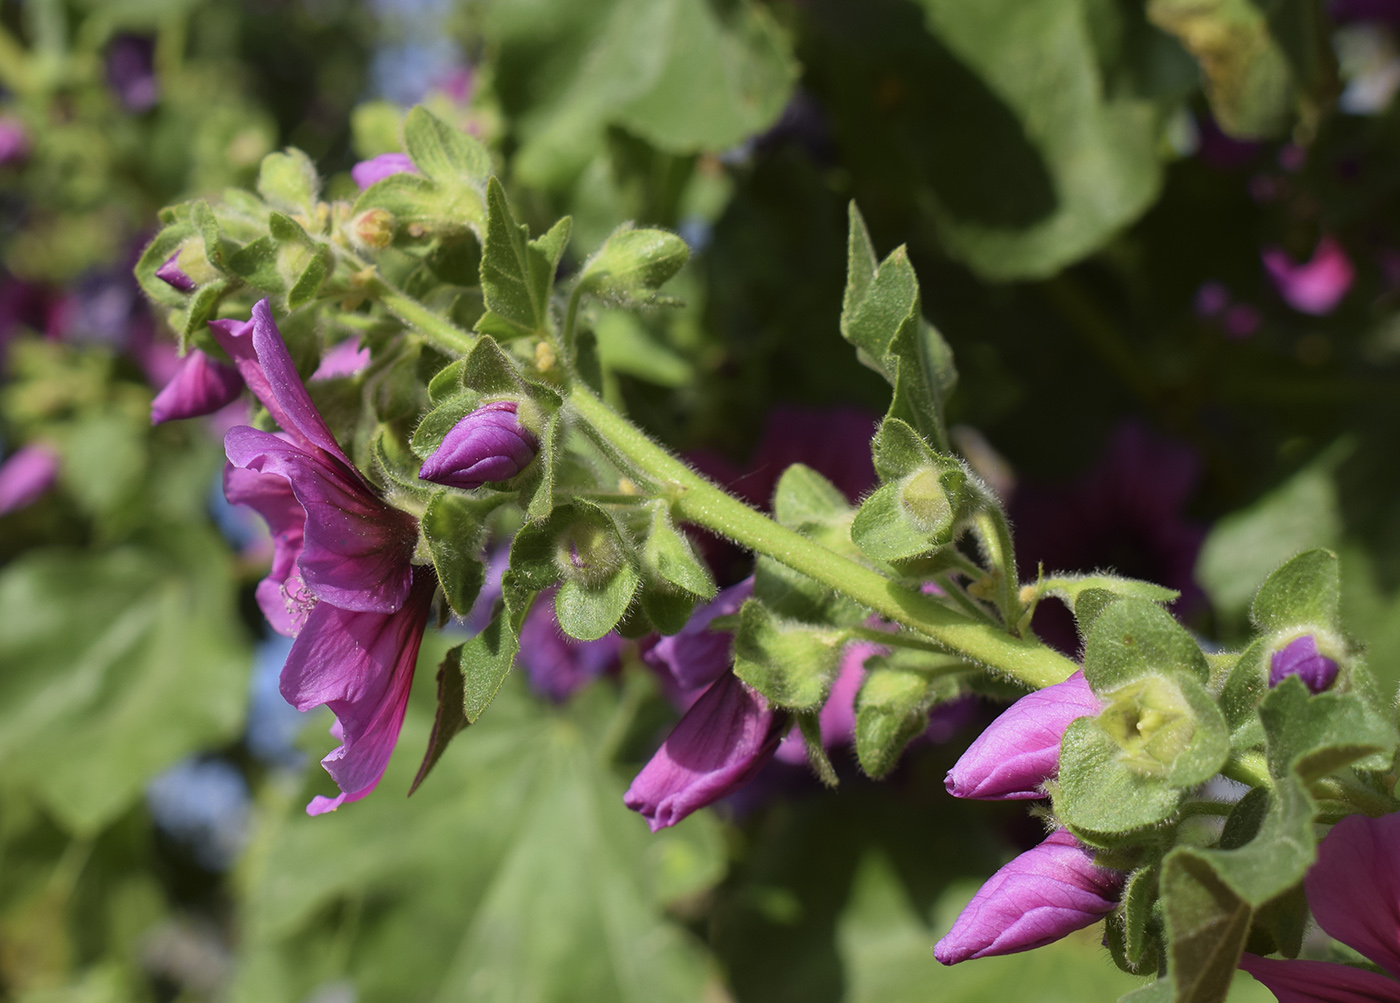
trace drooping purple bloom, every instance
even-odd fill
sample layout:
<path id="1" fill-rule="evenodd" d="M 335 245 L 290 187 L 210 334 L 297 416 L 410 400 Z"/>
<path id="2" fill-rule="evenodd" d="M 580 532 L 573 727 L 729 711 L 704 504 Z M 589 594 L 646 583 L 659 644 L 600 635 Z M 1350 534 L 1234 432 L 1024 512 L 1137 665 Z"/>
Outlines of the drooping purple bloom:
<path id="1" fill-rule="evenodd" d="M 519 633 L 520 647 L 516 662 L 525 670 L 534 691 L 556 702 L 563 702 L 575 692 L 619 663 L 623 641 L 615 632 L 591 641 L 580 641 L 565 635 L 559 627 L 554 611 L 553 590 L 549 590 L 539 596 L 525 618 Z"/>
<path id="2" fill-rule="evenodd" d="M 660 638 L 642 649 L 643 660 L 655 670 L 668 697 L 683 711 L 689 709 L 707 688 L 729 670 L 732 663 L 732 633 L 710 629 L 714 618 L 736 614 L 753 592 L 753 577 L 720 591 L 708 604 L 695 610 L 683 628 L 674 635 Z"/>
<path id="3" fill-rule="evenodd" d="M 59 457 L 50 447 L 40 444 L 31 444 L 15 451 L 0 464 L 0 515 L 29 506 L 50 489 L 56 480 L 59 469 Z"/>
<path id="4" fill-rule="evenodd" d="M 957 797 L 992 800 L 1044 798 L 1043 784 L 1058 773 L 1060 743 L 1067 726 L 1078 717 L 1098 715 L 1102 706 L 1079 671 L 1064 681 L 1023 696 L 1002 713 L 971 745 L 948 773 L 944 783 L 949 793 Z"/>
<path id="5" fill-rule="evenodd" d="M 538 439 L 517 418 L 518 405 L 513 401 L 502 400 L 487 403 L 464 417 L 448 432 L 439 446 L 422 465 L 419 475 L 422 479 L 447 486 L 470 490 L 489 482 L 506 480 L 517 475 L 529 465 L 538 451 Z"/>
<path id="6" fill-rule="evenodd" d="M 1339 667 L 1334 660 L 1320 653 L 1313 635 L 1307 634 L 1296 638 L 1272 654 L 1270 662 L 1269 686 L 1276 686 L 1285 678 L 1292 675 L 1298 676 L 1313 694 L 1320 693 L 1331 687 L 1339 672 Z"/>
<path id="7" fill-rule="evenodd" d="M 383 503 L 340 448 L 301 383 L 265 300 L 255 304 L 250 322 L 216 321 L 209 325 L 245 381 L 283 430 L 278 435 L 239 425 L 226 434 L 226 492 L 230 502 L 252 505 L 267 520 L 275 545 L 271 572 L 257 588 L 258 602 L 275 630 L 297 637 L 282 673 L 282 693 L 301 711 L 325 702 L 338 717 L 331 731 L 343 744 L 322 761 L 344 792 L 338 799 L 316 798 L 307 810 L 315 815 L 366 795 L 379 780 L 397 737 L 434 586 L 431 572 L 409 564 L 418 535 L 414 518 Z"/>
<path id="8" fill-rule="evenodd" d="M 1043 842 L 1015 858 L 997 872 L 983 885 L 934 949 L 936 960 L 948 966 L 970 959 L 1016 953 L 1041 947 L 1097 921 L 1117 906 L 1125 874 L 1095 865 L 1092 854 L 1078 843 L 1068 831 L 1061 829 L 1050 834 Z"/>
<path id="9" fill-rule="evenodd" d="M 9 164 L 23 160 L 30 153 L 31 145 L 28 128 L 22 120 L 12 115 L 0 115 L 0 165 Z"/>
<path id="10" fill-rule="evenodd" d="M 146 111 L 158 102 L 161 89 L 154 69 L 155 39 L 149 36 L 123 34 L 114 38 L 108 47 L 106 55 L 106 73 L 109 86 L 128 110 L 134 112 Z"/>
<path id="11" fill-rule="evenodd" d="M 1354 268 L 1342 245 L 1331 236 L 1321 238 L 1310 261 L 1296 265 L 1284 250 L 1274 247 L 1264 249 L 1261 253 L 1265 268 L 1283 300 L 1298 311 L 1317 316 L 1329 314 L 1336 308 L 1351 287 L 1355 277 Z"/>
<path id="12" fill-rule="evenodd" d="M 357 162 L 351 169 L 352 178 L 361 190 L 366 190 L 378 181 L 395 174 L 402 173 L 419 174 L 409 155 L 402 153 L 384 153 L 365 161 Z"/>
<path id="13" fill-rule="evenodd" d="M 1314 916 L 1323 931 L 1357 951 L 1390 973 L 1395 979 L 1344 964 L 1316 961 L 1267 959 L 1246 953 L 1239 966 L 1267 987 L 1283 1003 L 1400 1003 L 1400 932 L 1400 813 L 1374 818 L 1354 814 L 1339 821 L 1318 846 L 1318 858 L 1304 879 L 1304 888 Z"/>
<path id="14" fill-rule="evenodd" d="M 317 368 L 310 377 L 310 381 L 316 381 L 355 376 L 370 364 L 371 358 L 370 349 L 362 346 L 358 338 L 352 337 L 341 342 L 326 352 Z"/>
<path id="15" fill-rule="evenodd" d="M 199 349 L 192 349 L 186 356 L 173 378 L 153 399 L 151 407 L 151 423 L 155 425 L 168 421 L 212 414 L 235 400 L 243 390 L 244 382 L 236 368 L 215 359 Z"/>
<path id="16" fill-rule="evenodd" d="M 786 714 L 775 713 L 764 698 L 727 671 L 695 701 L 648 764 L 638 774 L 624 796 L 624 804 L 644 816 L 653 832 L 675 824 L 685 817 L 746 785 L 772 757 L 789 721 Z"/>
<path id="17" fill-rule="evenodd" d="M 193 292 L 197 285 L 190 276 L 179 267 L 178 261 L 180 253 L 178 250 L 167 258 L 155 272 L 155 277 L 160 279 L 178 291 L 184 293 Z"/>

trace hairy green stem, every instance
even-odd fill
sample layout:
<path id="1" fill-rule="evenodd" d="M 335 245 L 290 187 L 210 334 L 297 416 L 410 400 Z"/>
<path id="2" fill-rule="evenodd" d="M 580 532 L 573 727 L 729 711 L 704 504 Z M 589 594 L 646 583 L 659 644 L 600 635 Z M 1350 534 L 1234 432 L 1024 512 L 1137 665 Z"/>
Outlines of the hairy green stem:
<path id="1" fill-rule="evenodd" d="M 951 574 L 942 574 L 933 576 L 933 580 L 943 589 L 944 593 L 967 613 L 977 619 L 988 623 L 994 626 L 1000 627 L 991 614 L 981 606 L 966 592 L 964 588 L 952 580 Z"/>
<path id="2" fill-rule="evenodd" d="M 1272 788 L 1275 783 L 1269 773 L 1266 758 L 1262 752 L 1254 751 L 1246 751 L 1232 755 L 1220 772 L 1226 777 L 1252 787 Z"/>
<path id="3" fill-rule="evenodd" d="M 664 487 L 672 497 L 675 512 L 682 519 L 718 532 L 752 551 L 766 555 L 872 609 L 880 615 L 932 639 L 945 648 L 1038 689 L 1065 680 L 1077 665 L 1050 648 L 1033 640 L 1014 637 L 990 625 L 953 610 L 930 597 L 906 587 L 783 526 L 711 484 L 657 444 L 585 388 L 575 384 L 569 401 L 603 447 L 619 454 L 642 475 Z"/>
<path id="4" fill-rule="evenodd" d="M 996 604 L 1008 631 L 1016 632 L 1020 617 L 1021 607 L 1018 592 L 1018 582 L 1012 542 L 1008 522 L 999 505 L 977 512 L 975 523 L 989 565 L 995 573 Z"/>
<path id="5" fill-rule="evenodd" d="M 372 291 L 374 296 L 397 317 L 415 329 L 428 340 L 451 355 L 467 355 L 476 344 L 476 336 L 458 327 L 426 307 L 417 300 L 405 294 L 381 277 L 376 277 L 373 281 Z"/>

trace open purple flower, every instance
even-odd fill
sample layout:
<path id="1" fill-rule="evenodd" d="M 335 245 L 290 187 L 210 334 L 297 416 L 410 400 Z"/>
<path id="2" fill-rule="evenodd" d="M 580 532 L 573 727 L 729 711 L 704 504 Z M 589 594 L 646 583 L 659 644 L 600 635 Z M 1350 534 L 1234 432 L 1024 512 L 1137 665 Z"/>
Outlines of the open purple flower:
<path id="1" fill-rule="evenodd" d="M 378 181 L 395 174 L 402 173 L 419 174 L 409 155 L 402 153 L 386 153 L 357 163 L 351 169 L 352 178 L 361 190 L 366 190 Z"/>
<path id="2" fill-rule="evenodd" d="M 980 889 L 958 917 L 949 933 L 938 942 L 934 951 L 937 960 L 946 965 L 977 958 L 1015 953 L 1041 947 L 1091 924 L 1115 908 L 1120 897 L 1124 873 L 1095 865 L 1091 852 L 1082 847 L 1068 831 L 1061 829 L 1050 834 L 1041 844 L 1021 854 L 997 871 Z"/>
<path id="3" fill-rule="evenodd" d="M 988 726 L 950 770 L 945 781 L 948 792 L 956 797 L 996 800 L 1044 798 L 1042 785 L 1058 773 L 1060 742 L 1067 727 L 1075 718 L 1098 715 L 1102 706 L 1084 679 L 1082 672 L 1076 672 L 1064 681 L 1023 696 Z"/>
<path id="4" fill-rule="evenodd" d="M 1304 888 L 1315 919 L 1325 932 L 1370 959 L 1395 978 L 1348 965 L 1321 961 L 1268 959 L 1245 953 L 1239 966 L 1267 987 L 1283 1003 L 1400 1003 L 1400 932 L 1400 812 L 1377 818 L 1353 815 L 1338 822 L 1318 846 L 1318 858 L 1304 879 Z"/>
<path id="5" fill-rule="evenodd" d="M 199 349 L 192 349 L 182 361 L 175 375 L 153 400 L 151 407 L 151 421 L 153 425 L 173 420 L 189 418 L 212 414 L 235 400 L 243 390 L 244 382 L 236 368 L 215 359 Z"/>
<path id="6" fill-rule="evenodd" d="M 1292 675 L 1298 676 L 1312 693 L 1320 693 L 1328 689 L 1335 681 L 1339 672 L 1339 666 L 1334 660 L 1320 653 L 1314 635 L 1306 634 L 1294 639 L 1271 655 L 1269 682 L 1270 687 L 1276 686 L 1285 678 Z"/>
<path id="7" fill-rule="evenodd" d="M 419 478 L 447 486 L 470 490 L 489 482 L 503 481 L 515 476 L 527 467 L 538 453 L 537 437 L 520 423 L 517 416 L 518 406 L 515 401 L 501 400 L 484 404 L 457 422 L 420 468 Z"/>
<path id="8" fill-rule="evenodd" d="M 282 672 L 282 693 L 300 710 L 327 703 L 338 717 L 332 733 L 344 743 L 322 761 L 344 792 L 339 800 L 316 799 L 308 809 L 313 815 L 366 795 L 376 784 L 396 740 L 433 589 L 431 574 L 409 564 L 418 535 L 414 518 L 384 503 L 341 450 L 301 383 L 265 300 L 255 304 L 250 322 L 214 321 L 210 327 L 246 382 L 283 430 L 277 435 L 241 425 L 227 432 L 225 490 L 230 503 L 249 505 L 265 517 L 274 538 L 272 571 L 257 588 L 258 602 L 275 630 L 297 638 Z"/>
<path id="9" fill-rule="evenodd" d="M 59 457 L 50 447 L 39 444 L 33 444 L 17 450 L 0 464 L 0 515 L 29 506 L 50 489 L 55 481 L 59 470 Z"/>
<path id="10" fill-rule="evenodd" d="M 1309 261 L 1296 265 L 1283 249 L 1275 247 L 1265 248 L 1261 253 L 1265 268 L 1282 298 L 1288 305 L 1301 312 L 1318 316 L 1329 314 L 1336 308 L 1352 285 L 1355 275 L 1354 267 L 1340 243 L 1330 236 L 1322 238 Z"/>

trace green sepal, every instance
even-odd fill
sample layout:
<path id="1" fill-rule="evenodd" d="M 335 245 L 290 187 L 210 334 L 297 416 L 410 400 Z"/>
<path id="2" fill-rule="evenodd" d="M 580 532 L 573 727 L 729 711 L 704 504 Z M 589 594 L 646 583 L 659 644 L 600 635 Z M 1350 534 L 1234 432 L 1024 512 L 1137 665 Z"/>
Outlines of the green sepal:
<path id="1" fill-rule="evenodd" d="M 440 490 L 437 486 L 422 482 L 417 476 L 419 465 L 412 453 L 404 447 L 398 436 L 388 424 L 382 423 L 376 427 L 370 442 L 370 452 L 373 463 L 373 471 L 387 492 L 406 495 L 420 501 L 426 501 L 432 493 Z"/>
<path id="2" fill-rule="evenodd" d="M 844 495 L 818 472 L 800 464 L 794 464 L 785 470 L 774 493 L 773 512 L 779 523 L 844 556 L 859 557 L 859 552 L 850 539 L 850 526 L 854 514 Z M 868 610 L 828 587 L 761 554 L 755 564 L 754 597 L 779 616 L 811 622 L 848 626 L 858 624 L 869 616 Z"/>
<path id="3" fill-rule="evenodd" d="M 155 272 L 173 254 L 180 250 L 182 244 L 195 232 L 187 219 L 175 222 L 162 228 L 143 252 L 134 269 L 134 273 L 144 293 L 154 301 L 168 307 L 182 308 L 187 305 L 190 294 L 181 292 L 155 276 Z"/>
<path id="4" fill-rule="evenodd" d="M 808 762 L 820 782 L 829 789 L 839 786 L 839 780 L 823 743 L 822 737 L 819 710 L 795 714 L 794 718 L 802 738 Z"/>
<path id="5" fill-rule="evenodd" d="M 410 441 L 410 447 L 419 458 L 426 461 L 439 447 L 445 437 L 457 423 L 480 406 L 481 398 L 475 391 L 462 390 L 441 402 L 424 416 L 415 429 Z"/>
<path id="6" fill-rule="evenodd" d="M 755 560 L 754 597 L 779 616 L 814 624 L 834 624 L 838 626 L 855 626 L 870 617 L 870 610 L 831 588 L 765 555 L 761 555 Z M 818 534 L 803 534 L 819 540 Z"/>
<path id="7" fill-rule="evenodd" d="M 624 223 L 615 230 L 582 267 L 578 281 L 578 289 L 582 292 L 601 296 L 610 301 L 645 302 L 687 263 L 689 256 L 689 246 L 681 238 L 667 231 L 656 229 L 635 229 L 631 223 Z"/>
<path id="8" fill-rule="evenodd" d="M 651 519 L 640 555 L 645 584 L 641 599 L 643 610 L 662 634 L 674 634 L 684 627 L 697 601 L 707 601 L 713 598 L 717 590 L 708 568 L 696 557 L 690 543 L 675 527 L 665 502 L 659 499 L 650 502 Z"/>
<path id="9" fill-rule="evenodd" d="M 1149 675 L 1180 676 L 1204 685 L 1210 680 L 1209 666 L 1196 641 L 1161 607 L 1146 599 L 1124 598 L 1106 607 L 1096 618 L 1086 640 L 1084 660 L 1084 677 L 1096 693 L 1108 692 Z"/>
<path id="10" fill-rule="evenodd" d="M 354 218 L 371 209 L 381 209 L 388 212 L 398 224 L 416 224 L 428 231 L 454 233 L 465 229 L 461 219 L 455 216 L 451 197 L 430 179 L 405 172 L 400 172 L 381 178 L 360 194 L 351 211 Z"/>
<path id="11" fill-rule="evenodd" d="M 1146 774 L 1164 778 L 1172 787 L 1188 788 L 1206 781 L 1223 767 L 1230 753 L 1229 729 L 1219 709 L 1205 688 L 1189 676 L 1147 675 L 1102 696 L 1106 704 L 1096 721 L 1098 727 L 1113 739 L 1120 749 L 1123 762 Z"/>
<path id="12" fill-rule="evenodd" d="M 881 423 L 871 443 L 872 462 L 878 475 L 883 482 L 898 480 L 936 463 L 941 459 L 952 460 L 938 456 L 908 422 L 898 418 L 887 417 Z"/>
<path id="13" fill-rule="evenodd" d="M 1219 876 L 1197 850 L 1179 847 L 1167 855 L 1162 864 L 1161 890 L 1168 943 L 1168 967 L 1176 992 L 1175 1003 L 1224 1003 L 1249 932 L 1254 911 Z"/>
<path id="14" fill-rule="evenodd" d="M 427 541 L 438 579 L 452 612 L 462 618 L 471 611 L 485 579 L 485 567 L 479 556 L 484 535 L 485 519 L 499 504 L 499 496 L 476 499 L 459 493 L 444 490 L 435 495 L 428 504 L 420 523 L 423 535 Z"/>
<path id="15" fill-rule="evenodd" d="M 465 359 L 458 359 L 436 373 L 428 383 L 428 394 L 431 404 L 437 405 L 465 389 L 463 378 L 467 363 Z"/>
<path id="16" fill-rule="evenodd" d="M 855 701 L 856 718 L 855 743 L 859 765 L 868 776 L 878 779 L 888 774 L 897 764 L 907 744 L 927 729 L 931 707 L 957 697 L 962 691 L 958 679 L 949 671 L 964 663 L 957 658 L 901 649 L 888 655 L 869 657 L 865 663 L 866 674 Z"/>
<path id="17" fill-rule="evenodd" d="M 527 385 L 508 356 L 492 338 L 484 337 L 479 339 L 465 360 L 460 375 L 461 384 L 485 397 L 524 395 L 527 391 Z"/>
<path id="18" fill-rule="evenodd" d="M 203 200 L 192 202 L 190 218 L 195 229 L 204 242 L 205 256 L 211 266 L 221 272 L 225 271 L 224 240 L 220 223 L 209 203 Z"/>
<path id="19" fill-rule="evenodd" d="M 884 484 L 865 500 L 851 524 L 850 537 L 865 556 L 881 561 L 907 560 L 953 542 L 965 509 L 968 481 L 966 473 L 957 464 L 940 467 L 928 467 L 898 482 Z"/>
<path id="20" fill-rule="evenodd" d="M 305 266 L 292 284 L 287 294 L 287 308 L 294 310 L 299 308 L 315 298 L 325 281 L 334 272 L 335 262 L 334 253 L 328 245 L 318 243 L 312 252 Z"/>
<path id="21" fill-rule="evenodd" d="M 521 487 L 521 503 L 528 519 L 535 520 L 547 517 L 554 508 L 554 489 L 555 469 L 558 462 L 562 432 L 560 415 L 557 410 L 550 414 L 537 434 L 539 448 L 534 460 L 519 476 Z"/>
<path id="22" fill-rule="evenodd" d="M 1308 906 L 1304 887 L 1301 882 L 1255 909 L 1253 922 L 1245 950 L 1260 955 L 1278 953 L 1287 958 L 1296 958 L 1300 952 L 1308 923 Z"/>
<path id="23" fill-rule="evenodd" d="M 1120 746 L 1090 718 L 1080 718 L 1069 725 L 1061 741 L 1059 781 L 1051 786 L 1055 813 L 1062 822 L 1084 841 L 1099 846 L 1123 845 L 1134 834 L 1165 821 L 1174 815 L 1184 794 L 1161 777 L 1147 775 L 1124 760 Z"/>
<path id="24" fill-rule="evenodd" d="M 1329 692 L 1313 695 L 1295 675 L 1283 680 L 1268 693 L 1259 705 L 1259 714 L 1267 736 L 1267 754 L 1270 772 L 1276 778 L 1291 772 L 1307 783 L 1354 763 L 1368 769 L 1388 769 L 1398 743 L 1394 725 L 1375 711 L 1363 697 L 1351 693 Z"/>
<path id="25" fill-rule="evenodd" d="M 795 530 L 818 525 L 838 525 L 851 519 L 852 509 L 844 494 L 822 475 L 811 468 L 799 463 L 789 466 L 780 477 L 773 499 L 773 513 L 779 523 Z"/>
<path id="26" fill-rule="evenodd" d="M 198 288 L 189 301 L 182 324 L 178 328 L 180 332 L 180 349 L 182 353 L 188 350 L 190 338 L 198 332 L 203 331 L 209 320 L 213 319 L 224 296 L 234 288 L 234 284 L 225 279 L 219 279 Z"/>
<path id="27" fill-rule="evenodd" d="M 559 220 L 550 231 L 534 241 L 529 240 L 528 227 L 516 221 L 499 180 L 492 176 L 487 187 L 488 216 L 481 266 L 481 284 L 487 312 L 477 326 L 477 331 L 503 337 L 545 333 L 549 327 L 549 306 L 555 271 L 568 241 L 571 225 L 569 217 Z"/>
<path id="28" fill-rule="evenodd" d="M 1270 633 L 1292 630 L 1304 626 L 1315 626 L 1337 632 L 1342 630 L 1340 569 L 1337 555 L 1325 549 L 1314 549 L 1298 554 L 1270 574 L 1258 591 L 1251 607 L 1251 618 L 1261 632 Z"/>
<path id="29" fill-rule="evenodd" d="M 265 235 L 247 244 L 230 255 L 227 260 L 228 270 L 242 279 L 252 288 L 275 294 L 281 294 L 287 286 L 278 266 L 278 242 L 270 235 Z"/>
<path id="30" fill-rule="evenodd" d="M 1133 974 L 1149 974 L 1159 968 L 1160 925 L 1161 921 L 1158 896 L 1160 864 L 1154 863 L 1133 871 L 1126 880 L 1115 919 L 1109 926 L 1121 929 L 1123 955 L 1127 965 L 1126 970 Z"/>
<path id="31" fill-rule="evenodd" d="M 314 164 L 305 153 L 294 147 L 289 147 L 283 152 L 274 152 L 265 156 L 261 162 L 256 190 L 268 204 L 284 211 L 314 216 L 320 183 L 319 176 Z"/>
<path id="32" fill-rule="evenodd" d="M 485 221 L 484 205 L 479 202 L 492 166 L 489 151 L 474 137 L 443 122 L 422 105 L 417 105 L 410 110 L 404 120 L 403 131 L 405 149 L 416 167 L 430 179 L 453 189 L 465 188 L 477 193 L 478 211 L 469 218 L 478 226 Z"/>
<path id="33" fill-rule="evenodd" d="M 640 609 L 648 625 L 644 633 L 659 633 L 663 635 L 673 635 L 682 630 L 692 615 L 697 602 L 695 596 L 690 593 L 655 583 L 654 581 L 644 581 L 639 601 Z"/>
<path id="34" fill-rule="evenodd" d="M 845 631 L 820 628 L 784 620 L 774 615 L 760 602 L 750 599 L 741 608 L 735 639 L 735 674 L 775 705 L 799 711 L 817 710 L 825 703 L 840 666 L 841 649 L 846 637 Z"/>
<path id="35" fill-rule="evenodd" d="M 1219 705 L 1235 736 L 1231 741 L 1238 750 L 1263 742 L 1264 735 L 1255 710 L 1268 690 L 1268 669 L 1265 663 L 1268 646 L 1264 640 L 1256 638 L 1237 659 L 1227 675 L 1219 700 Z"/>
<path id="36" fill-rule="evenodd" d="M 465 704 L 465 691 L 462 667 L 462 645 L 449 650 L 439 666 L 437 674 L 437 707 L 424 758 L 409 788 L 408 795 L 412 796 L 441 757 L 452 739 L 468 725 Z"/>
<path id="37" fill-rule="evenodd" d="M 577 499 L 556 509 L 549 519 L 554 560 L 564 578 L 555 598 L 555 610 L 559 625 L 567 634 L 581 640 L 596 640 L 614 629 L 628 609 L 642 580 L 633 550 L 610 512 L 592 502 Z M 576 552 L 584 563 L 576 568 L 570 562 Z"/>

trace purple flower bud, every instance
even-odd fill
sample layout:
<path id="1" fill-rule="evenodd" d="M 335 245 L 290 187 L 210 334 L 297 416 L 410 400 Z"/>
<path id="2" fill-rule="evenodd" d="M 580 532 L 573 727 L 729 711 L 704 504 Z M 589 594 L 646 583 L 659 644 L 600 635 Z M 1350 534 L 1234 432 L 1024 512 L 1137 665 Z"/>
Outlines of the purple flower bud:
<path id="1" fill-rule="evenodd" d="M 1331 237 L 1323 237 L 1309 262 L 1295 264 L 1281 248 L 1265 248 L 1261 253 L 1265 267 L 1283 300 L 1296 310 L 1318 316 L 1326 315 L 1335 309 L 1352 285 L 1355 275 L 1353 266 L 1340 243 Z"/>
<path id="2" fill-rule="evenodd" d="M 494 401 L 480 407 L 460 420 L 447 434 L 438 448 L 421 466 L 419 478 L 448 486 L 469 490 L 488 482 L 507 480 L 521 472 L 534 458 L 538 449 L 538 439 L 520 424 L 517 417 L 517 404 L 512 401 Z"/>
<path id="3" fill-rule="evenodd" d="M 192 349 L 185 358 L 174 376 L 153 400 L 151 407 L 151 421 L 153 426 L 168 421 L 212 414 L 235 400 L 244 388 L 244 382 L 236 368 L 215 359 L 198 349 Z"/>
<path id="4" fill-rule="evenodd" d="M 684 715 L 652 759 L 636 777 L 624 797 L 625 805 L 645 816 L 653 832 L 669 826 L 747 784 L 772 757 L 789 722 L 787 715 L 773 713 L 766 700 L 729 672 L 712 684 Z"/>
<path id="5" fill-rule="evenodd" d="M 309 378 L 312 382 L 316 381 L 354 376 L 368 366 L 371 360 L 370 349 L 362 346 L 358 338 L 351 337 L 332 348 L 324 355 L 318 367 Z"/>
<path id="6" fill-rule="evenodd" d="M 729 632 L 712 630 L 710 624 L 717 617 L 735 614 L 752 594 L 754 578 L 750 577 L 723 590 L 709 603 L 695 611 L 682 629 L 675 635 L 661 638 L 643 650 L 642 657 L 657 673 L 667 694 L 682 711 L 688 709 L 710 685 L 729 669 L 733 661 L 731 653 L 732 636 Z"/>
<path id="7" fill-rule="evenodd" d="M 1040 786 L 1057 773 L 1060 742 L 1067 726 L 1078 717 L 1098 715 L 1102 706 L 1085 681 L 1082 672 L 1076 672 L 1064 681 L 1024 696 L 999 716 L 971 745 L 946 776 L 945 785 L 949 793 L 957 797 L 994 800 L 1039 798 L 1044 796 Z"/>
<path id="8" fill-rule="evenodd" d="M 19 161 L 25 158 L 30 150 L 30 138 L 28 130 L 23 121 L 13 115 L 0 116 L 0 165 Z"/>
<path id="9" fill-rule="evenodd" d="M 1339 667 L 1334 660 L 1320 653 L 1314 635 L 1308 634 L 1296 638 L 1272 654 L 1270 664 L 1269 687 L 1275 687 L 1287 676 L 1297 675 L 1312 693 L 1320 693 L 1330 688 L 1337 678 Z"/>
<path id="10" fill-rule="evenodd" d="M 188 293 L 194 291 L 196 284 L 191 277 L 179 267 L 178 260 L 180 252 L 177 250 L 155 271 L 154 275 L 181 293 Z"/>
<path id="11" fill-rule="evenodd" d="M 358 162 L 351 169 L 352 178 L 361 190 L 365 190 L 384 178 L 399 173 L 419 174 L 409 155 L 402 153 L 385 153 L 365 161 Z"/>
<path id="12" fill-rule="evenodd" d="M 540 595 L 526 616 L 519 633 L 520 646 L 516 661 L 525 671 L 535 692 L 556 702 L 564 702 L 575 692 L 619 663 L 623 640 L 615 633 L 609 633 L 596 640 L 580 641 L 565 635 L 559 627 L 554 611 L 554 591 L 550 590 Z"/>
<path id="13" fill-rule="evenodd" d="M 1079 844 L 1068 831 L 1061 829 L 1048 836 L 1041 844 L 1020 855 L 996 872 L 981 888 L 958 917 L 949 933 L 939 941 L 934 950 L 936 959 L 947 966 L 975 958 L 1016 953 L 1043 946 L 1091 924 L 1115 908 L 1121 893 L 1124 873 L 1096 866 L 1091 853 Z"/>
<path id="14" fill-rule="evenodd" d="M 51 487 L 56 479 L 59 467 L 59 458 L 53 450 L 46 446 L 37 444 L 21 448 L 0 464 L 0 515 L 28 506 L 35 501 Z"/>

